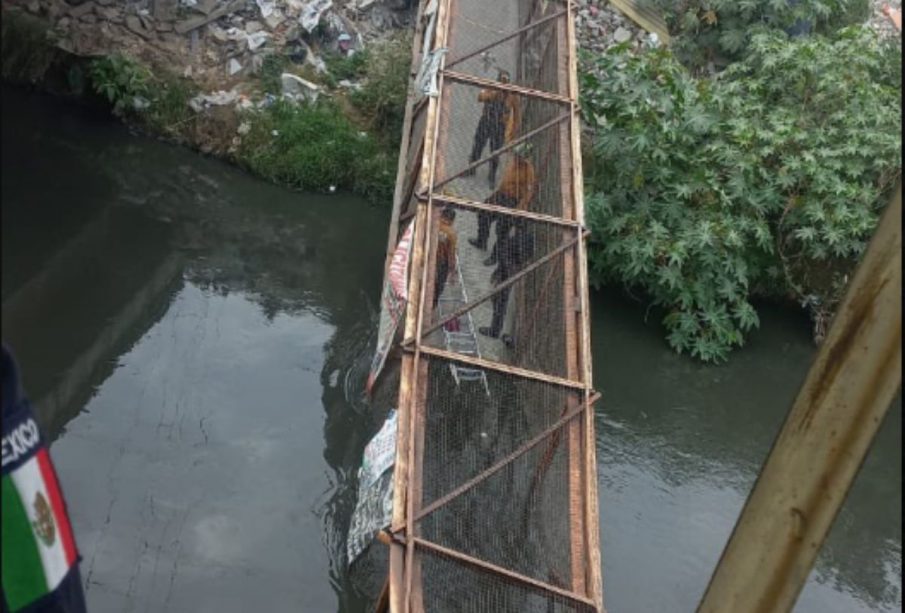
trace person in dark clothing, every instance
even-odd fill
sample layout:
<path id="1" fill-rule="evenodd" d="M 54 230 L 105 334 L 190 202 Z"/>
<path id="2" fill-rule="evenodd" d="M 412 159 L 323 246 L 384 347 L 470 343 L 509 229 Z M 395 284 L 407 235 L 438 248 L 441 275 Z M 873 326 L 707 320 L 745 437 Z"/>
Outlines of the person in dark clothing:
<path id="1" fill-rule="evenodd" d="M 65 504 L 54 468 L 28 401 L 21 388 L 18 369 L 5 343 L 2 347 L 2 533 L 2 563 L 0 589 L 0 609 L 4 613 L 85 613 L 85 602 L 78 565 L 80 557 L 74 539 Z"/>
<path id="2" fill-rule="evenodd" d="M 456 214 L 452 207 L 445 207 L 441 213 L 439 222 L 437 251 L 436 253 L 437 261 L 433 305 L 435 310 L 447 282 L 448 274 L 456 272 L 457 233 L 453 226 Z"/>
<path id="3" fill-rule="evenodd" d="M 484 201 L 488 204 L 527 211 L 537 192 L 538 185 L 534 166 L 528 157 L 532 150 L 531 143 L 522 143 L 513 150 L 513 157 L 505 169 L 502 180 L 493 194 Z M 480 249 L 486 249 L 492 223 L 497 222 L 496 236 L 497 240 L 491 255 L 483 264 L 492 265 L 496 263 L 501 241 L 508 236 L 512 219 L 510 216 L 480 211 L 478 215 L 478 237 L 469 240 L 470 244 Z"/>
<path id="4" fill-rule="evenodd" d="M 518 98 L 513 94 L 497 90 L 485 89 L 478 94 L 478 99 L 483 105 L 483 111 L 476 130 L 473 141 L 473 146 L 469 159 L 470 164 L 476 162 L 489 142 L 491 152 L 498 150 L 514 136 L 518 112 Z M 492 186 L 495 182 L 499 160 L 497 156 L 490 160 L 489 180 Z M 501 70 L 498 79 L 501 83 L 509 83 L 509 74 Z M 465 176 L 474 176 L 476 169 L 465 172 Z"/>
<path id="5" fill-rule="evenodd" d="M 513 234 L 504 238 L 499 250 L 498 265 L 492 277 L 497 285 L 509 279 L 525 267 L 533 256 L 534 248 L 533 238 L 524 220 L 519 218 L 511 223 Z M 490 326 L 479 327 L 480 334 L 498 339 L 502 330 L 511 290 L 509 286 L 495 294 L 492 299 L 493 314 Z"/>

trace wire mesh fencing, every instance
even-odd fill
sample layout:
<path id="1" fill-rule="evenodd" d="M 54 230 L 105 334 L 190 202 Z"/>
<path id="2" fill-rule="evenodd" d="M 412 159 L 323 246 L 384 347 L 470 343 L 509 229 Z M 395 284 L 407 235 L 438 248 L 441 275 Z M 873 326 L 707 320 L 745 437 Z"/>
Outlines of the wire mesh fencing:
<path id="1" fill-rule="evenodd" d="M 593 416 L 589 351 L 584 217 L 582 205 L 572 0 L 423 0 L 413 56 L 418 80 L 409 102 L 390 240 L 414 219 L 413 252 L 408 280 L 408 307 L 400 336 L 399 417 L 388 586 L 391 611 L 602 611 Z"/>

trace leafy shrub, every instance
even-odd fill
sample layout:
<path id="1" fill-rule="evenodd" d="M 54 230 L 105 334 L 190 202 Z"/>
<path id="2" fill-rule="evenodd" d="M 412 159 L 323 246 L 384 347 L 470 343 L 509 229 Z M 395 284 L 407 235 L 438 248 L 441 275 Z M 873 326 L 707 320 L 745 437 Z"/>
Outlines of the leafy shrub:
<path id="1" fill-rule="evenodd" d="M 863 21 L 869 13 L 869 0 L 686 0 L 679 2 L 672 0 L 646 0 L 663 14 L 674 37 L 674 50 L 681 61 L 694 70 L 712 62 L 719 66 L 741 59 L 755 31 L 762 28 L 787 30 L 808 23 L 813 30 L 824 33 Z"/>
<path id="2" fill-rule="evenodd" d="M 105 97 L 113 106 L 114 113 L 121 116 L 127 113 L 132 109 L 141 108 L 143 100 L 147 101 L 150 96 L 152 76 L 151 71 L 133 59 L 122 54 L 116 53 L 92 61 L 89 68 L 90 77 L 95 91 Z"/>
<path id="3" fill-rule="evenodd" d="M 335 104 L 328 102 L 300 105 L 279 101 L 262 111 L 252 113 L 249 119 L 251 130 L 243 139 L 237 156 L 240 162 L 255 174 L 272 181 L 301 189 L 327 191 L 332 187 L 353 190 L 375 201 L 391 197 L 394 179 L 391 162 L 372 137 L 360 132 L 342 113 Z"/>
<path id="4" fill-rule="evenodd" d="M 3 10 L 2 27 L 2 79 L 17 83 L 36 83 L 43 77 L 52 64 L 56 56 L 56 52 L 49 37 L 49 25 L 40 19 L 17 10 Z"/>
<path id="5" fill-rule="evenodd" d="M 722 361 L 759 319 L 748 298 L 757 293 L 776 296 L 791 293 L 808 306 L 828 309 L 839 299 L 845 277 L 863 251 L 901 168 L 900 65 L 870 32 L 848 28 L 834 41 L 819 36 L 790 40 L 784 33 L 758 33 L 751 38 L 746 59 L 733 65 L 715 79 L 694 79 L 667 49 L 631 56 L 624 45 L 586 63 L 594 69 L 583 74 L 582 105 L 586 120 L 596 131 L 588 166 L 588 221 L 593 233 L 589 262 L 594 282 L 615 281 L 643 288 L 654 302 L 668 311 L 664 321 L 671 347 L 707 361 Z"/>

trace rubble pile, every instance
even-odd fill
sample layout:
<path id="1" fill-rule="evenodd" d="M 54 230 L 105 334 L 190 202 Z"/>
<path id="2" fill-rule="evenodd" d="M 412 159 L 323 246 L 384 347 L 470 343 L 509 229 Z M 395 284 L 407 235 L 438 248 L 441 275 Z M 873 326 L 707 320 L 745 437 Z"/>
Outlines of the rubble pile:
<path id="1" fill-rule="evenodd" d="M 578 10 L 575 22 L 579 46 L 585 51 L 597 53 L 602 53 L 614 45 L 629 42 L 636 50 L 657 40 L 651 35 L 614 7 L 606 0 L 577 0 Z"/>
<path id="2" fill-rule="evenodd" d="M 310 64 L 318 73 L 327 70 L 319 55 L 329 51 L 345 55 L 355 54 L 376 39 L 384 38 L 397 29 L 410 27 L 416 3 L 412 0 L 28 0 L 24 2 L 3 2 L 23 6 L 27 11 L 45 18 L 54 26 L 60 48 L 79 56 L 98 56 L 116 51 L 125 52 L 153 65 L 165 66 L 199 82 L 217 86 L 230 85 L 260 70 L 267 54 L 284 53 L 296 64 Z"/>

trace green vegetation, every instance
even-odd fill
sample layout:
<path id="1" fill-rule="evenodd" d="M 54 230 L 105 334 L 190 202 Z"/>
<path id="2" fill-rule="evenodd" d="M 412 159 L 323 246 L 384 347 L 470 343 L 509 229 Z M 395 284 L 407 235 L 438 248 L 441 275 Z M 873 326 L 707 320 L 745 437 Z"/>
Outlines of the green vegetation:
<path id="1" fill-rule="evenodd" d="M 712 62 L 718 67 L 743 58 L 753 35 L 767 29 L 792 29 L 797 24 L 809 23 L 814 32 L 827 33 L 865 20 L 870 10 L 870 0 L 685 0 L 678 2 L 671 0 L 647 0 L 656 10 L 664 15 L 674 38 L 674 53 L 688 67 L 695 71 Z"/>
<path id="2" fill-rule="evenodd" d="M 34 84 L 42 79 L 55 60 L 57 53 L 53 45 L 48 24 L 40 19 L 17 10 L 3 10 L 2 27 L 2 76 L 4 80 L 13 83 L 21 83 Z"/>
<path id="3" fill-rule="evenodd" d="M 196 89 L 189 81 L 161 72 L 156 73 L 132 58 L 121 54 L 114 54 L 91 61 L 88 68 L 88 74 L 93 90 L 102 96 L 111 104 L 114 114 L 122 118 L 136 120 L 150 130 L 172 136 L 177 134 L 179 128 L 194 116 L 187 102 L 196 93 Z"/>
<path id="4" fill-rule="evenodd" d="M 400 143 L 405 110 L 411 64 L 411 52 L 412 38 L 411 34 L 397 36 L 375 47 L 366 57 L 366 71 L 367 77 L 362 88 L 352 93 L 350 97 L 352 104 L 368 121 L 369 129 L 375 133 L 386 149 L 397 151 Z"/>
<path id="5" fill-rule="evenodd" d="M 596 58 L 585 58 L 581 104 L 587 122 L 596 132 L 586 166 L 588 222 L 594 232 L 588 262 L 594 282 L 619 282 L 642 290 L 664 311 L 670 346 L 706 361 L 722 361 L 759 321 L 750 299 L 755 296 L 794 297 L 817 318 L 827 318 L 839 300 L 847 276 L 862 253 L 901 170 L 901 44 L 886 48 L 869 32 L 852 27 L 830 38 L 819 36 L 791 39 L 780 31 L 754 33 L 746 43 L 745 57 L 713 79 L 695 79 L 668 49 L 632 55 L 624 45 Z"/>
<path id="6" fill-rule="evenodd" d="M 334 103 L 328 101 L 302 105 L 279 101 L 266 109 L 247 114 L 251 130 L 243 139 L 237 155 L 238 161 L 252 172 L 269 180 L 296 188 L 323 191 L 333 188 L 350 190 L 365 196 L 372 200 L 386 202 L 391 198 L 395 177 L 395 152 L 382 149 L 373 137 L 359 131 Z"/>

